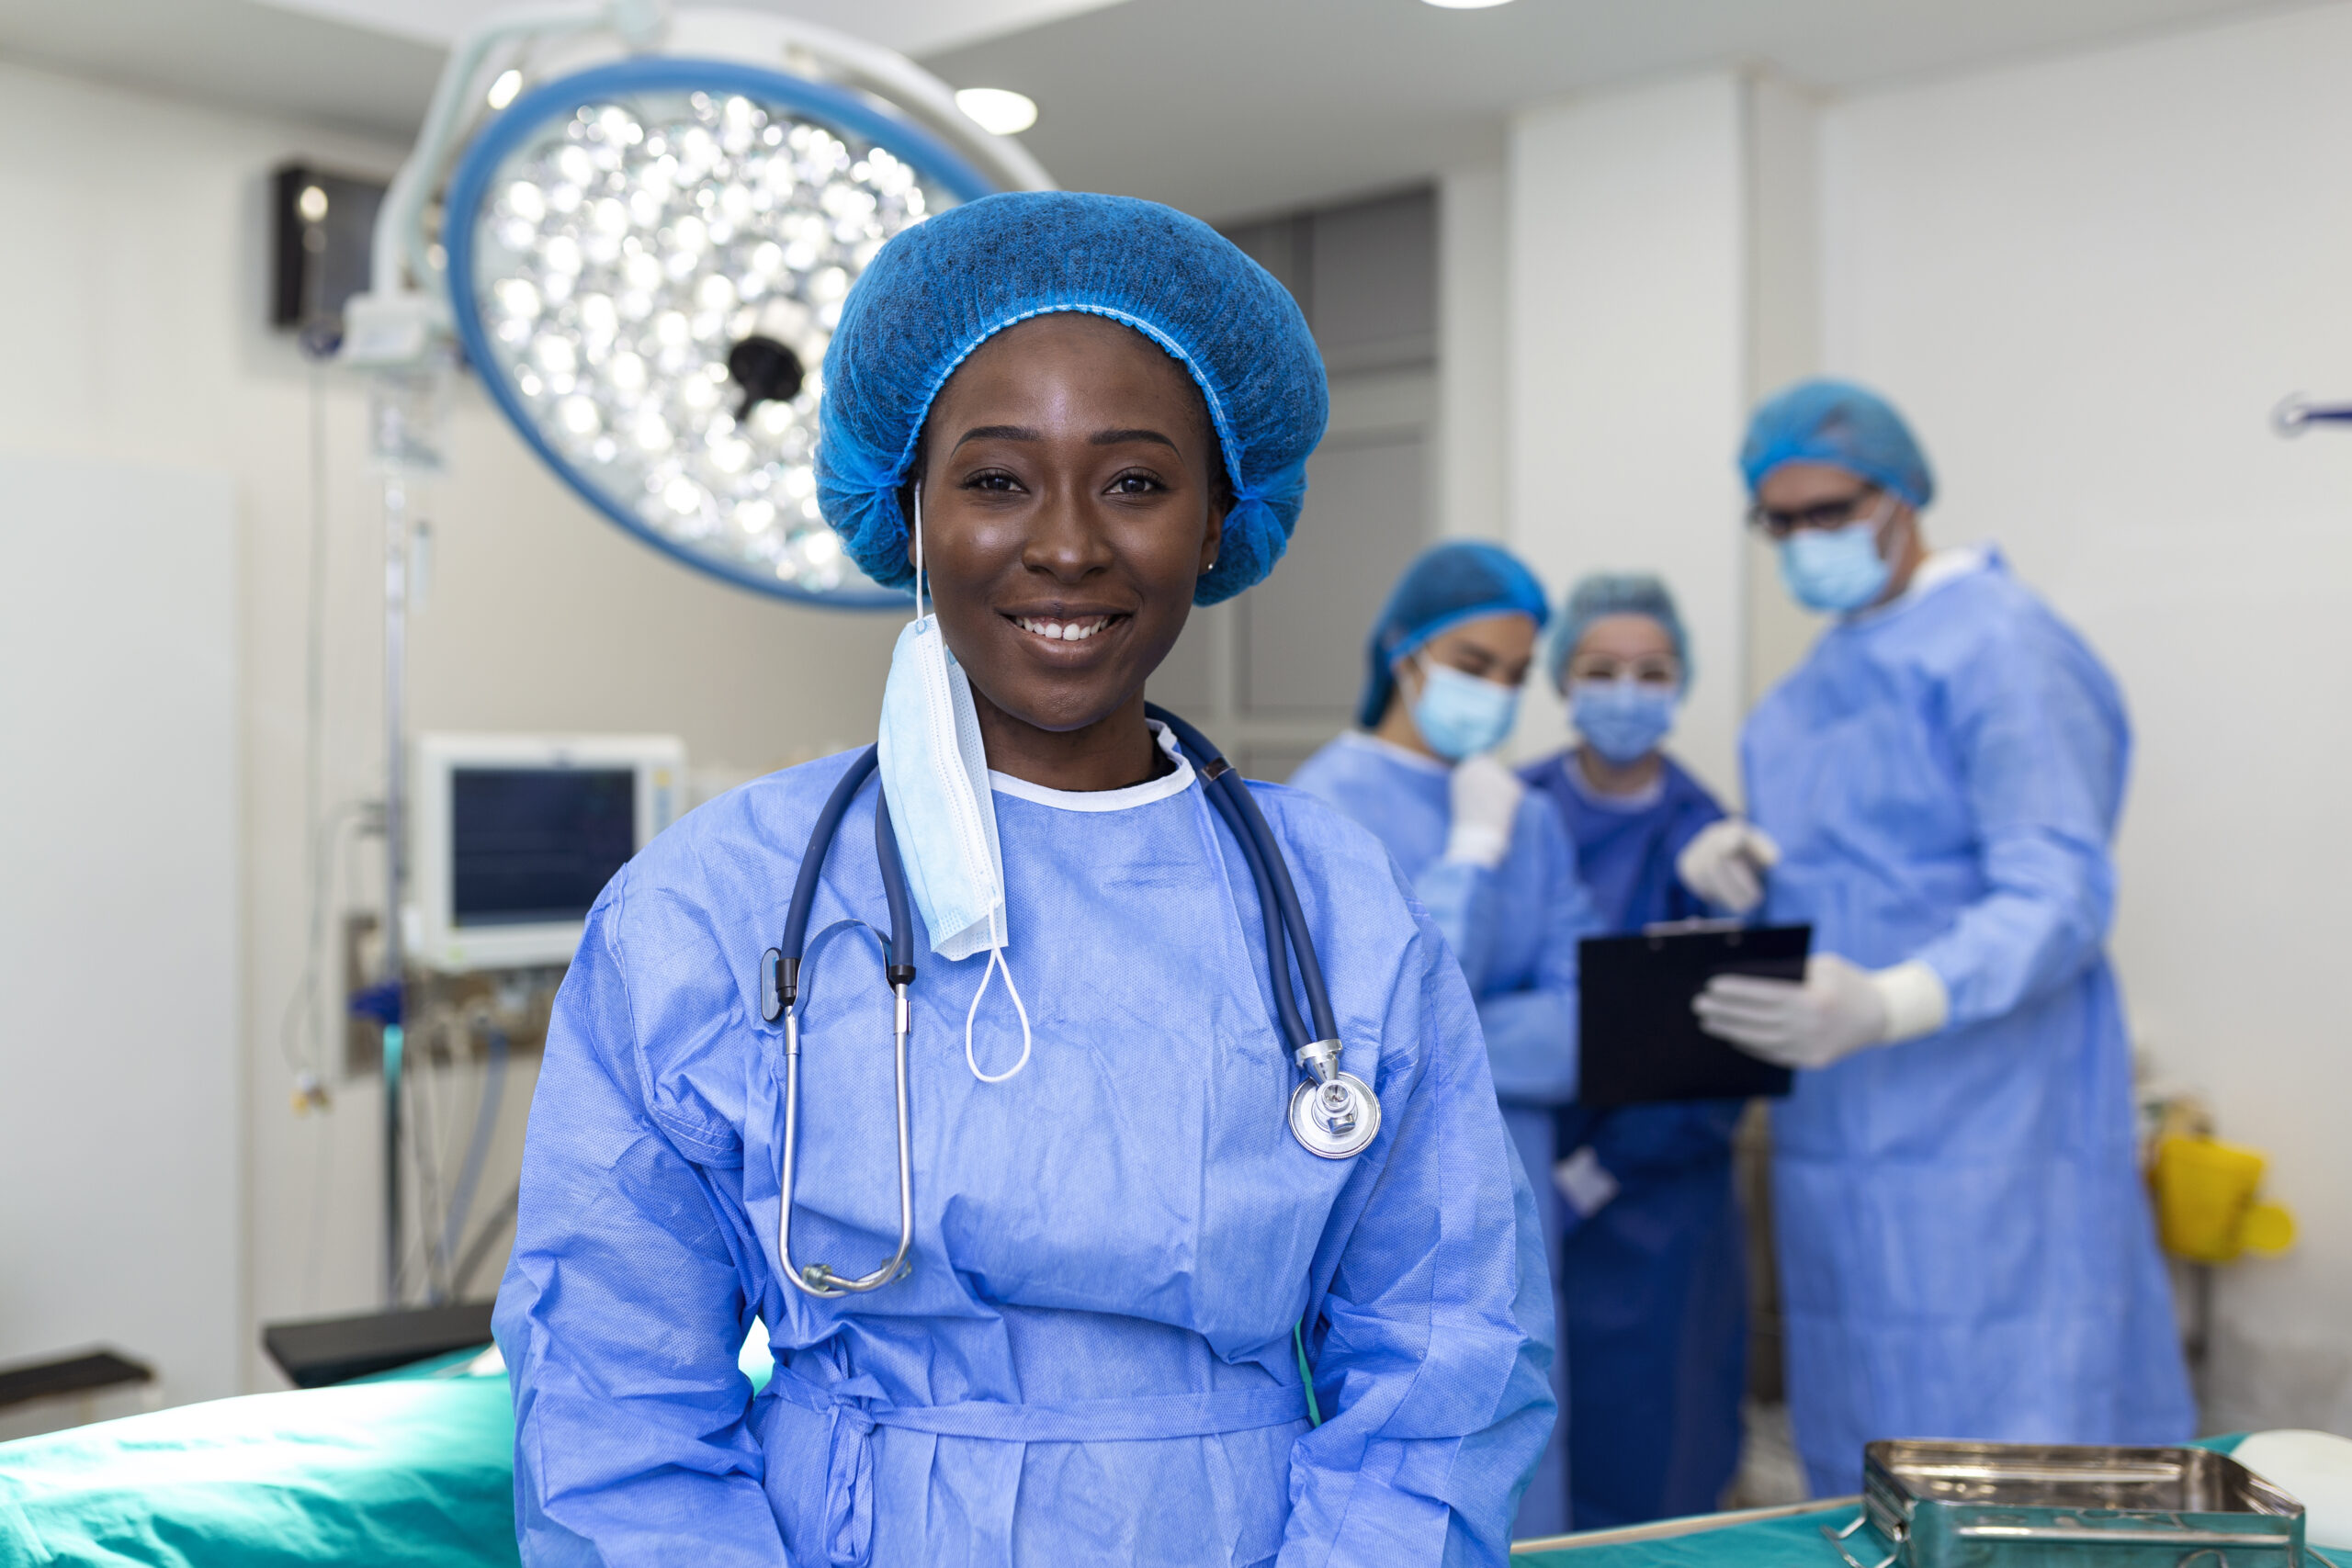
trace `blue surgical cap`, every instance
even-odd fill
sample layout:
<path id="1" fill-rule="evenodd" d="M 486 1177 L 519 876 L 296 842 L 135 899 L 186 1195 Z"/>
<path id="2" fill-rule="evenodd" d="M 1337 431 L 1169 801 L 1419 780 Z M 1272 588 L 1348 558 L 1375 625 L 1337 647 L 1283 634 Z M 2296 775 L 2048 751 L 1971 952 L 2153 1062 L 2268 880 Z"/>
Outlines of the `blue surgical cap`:
<path id="1" fill-rule="evenodd" d="M 1270 275 L 1209 226 L 1157 202 L 1062 191 L 997 194 L 953 208 L 899 233 L 883 247 L 852 288 L 826 355 L 816 470 L 820 508 L 860 568 L 885 586 L 911 583 L 899 491 L 911 472 L 921 433 L 933 401 L 954 370 L 994 333 L 1038 315 L 1081 311 L 1121 322 L 1144 334 L 1185 367 L 1201 390 L 1233 491 L 1216 565 L 1195 589 L 1195 604 L 1216 604 L 1262 580 L 1285 550 L 1306 488 L 1306 462 L 1325 431 L 1329 397 L 1321 358 L 1295 300 Z"/>
<path id="2" fill-rule="evenodd" d="M 1925 456 L 1902 416 L 1879 394 L 1854 383 L 1830 378 L 1815 378 L 1789 387 L 1760 404 L 1752 416 L 1739 462 L 1752 495 L 1770 472 L 1789 462 L 1814 462 L 1839 467 L 1918 507 L 1926 506 L 1933 497 L 1933 478 Z"/>
<path id="3" fill-rule="evenodd" d="M 1416 559 L 1396 584 L 1367 639 L 1368 677 L 1357 715 L 1361 727 L 1371 729 L 1379 723 L 1395 688 L 1394 664 L 1454 626 L 1488 615 L 1525 614 L 1541 628 L 1549 616 L 1544 592 L 1532 571 L 1514 556 L 1494 544 L 1459 540 L 1433 547 Z"/>
<path id="4" fill-rule="evenodd" d="M 1683 673 L 1682 689 L 1688 690 L 1693 668 L 1687 637 L 1673 595 L 1663 580 L 1652 573 L 1589 573 L 1574 585 L 1551 632 L 1546 651 L 1546 669 L 1555 688 L 1560 685 L 1564 670 L 1580 641 L 1594 622 L 1611 615 L 1643 615 L 1658 623 L 1668 635 Z"/>

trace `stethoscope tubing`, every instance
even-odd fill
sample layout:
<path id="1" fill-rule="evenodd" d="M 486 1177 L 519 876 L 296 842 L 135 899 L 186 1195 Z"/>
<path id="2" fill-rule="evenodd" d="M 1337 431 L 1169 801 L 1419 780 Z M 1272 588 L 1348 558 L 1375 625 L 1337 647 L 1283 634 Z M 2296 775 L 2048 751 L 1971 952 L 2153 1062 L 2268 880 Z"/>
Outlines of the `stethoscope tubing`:
<path id="1" fill-rule="evenodd" d="M 1335 1016 L 1311 934 L 1287 864 L 1271 828 L 1246 783 L 1200 731 L 1169 710 L 1147 704 L 1146 716 L 1169 727 L 1204 777 L 1204 787 L 1241 846 L 1259 886 L 1262 909 L 1270 909 L 1276 918 L 1265 920 L 1277 1007 L 1295 1048 L 1307 1043 L 1288 991 L 1291 965 L 1279 948 L 1284 933 L 1296 958 L 1299 980 L 1306 994 L 1313 1040 L 1337 1040 Z"/>
<path id="2" fill-rule="evenodd" d="M 908 1050 L 911 1023 L 910 987 L 915 977 L 913 915 L 906 870 L 891 819 L 887 789 L 877 789 L 874 818 L 875 849 L 888 915 L 885 972 L 892 994 L 900 1234 L 896 1253 L 876 1269 L 853 1280 L 820 1262 L 800 1269 L 791 1258 L 790 1235 L 797 1174 L 799 1070 L 798 992 L 808 929 L 824 863 L 853 800 L 878 767 L 878 747 L 869 746 L 854 758 L 830 794 L 812 829 L 797 874 L 781 941 L 763 955 L 760 979 L 762 1017 L 784 1024 L 786 1073 L 778 1248 L 787 1279 L 808 1295 L 832 1297 L 875 1290 L 899 1278 L 910 1248 L 913 1228 Z M 1146 715 L 1167 727 L 1192 761 L 1208 800 L 1239 848 L 1259 897 L 1274 1010 L 1295 1063 L 1310 1078 L 1294 1093 L 1290 1125 L 1302 1143 L 1322 1158 L 1345 1158 L 1363 1147 L 1379 1127 L 1378 1102 L 1362 1082 L 1338 1070 L 1340 1043 L 1322 970 L 1286 858 L 1246 783 L 1200 731 L 1165 709 L 1147 704 Z M 1318 1094 L 1338 1101 L 1328 1126 L 1315 1124 L 1312 1098 Z M 1302 1020 L 1292 985 L 1293 960 L 1307 999 L 1308 1018 Z M 1357 1132 L 1359 1114 L 1348 1102 L 1369 1107 Z"/>

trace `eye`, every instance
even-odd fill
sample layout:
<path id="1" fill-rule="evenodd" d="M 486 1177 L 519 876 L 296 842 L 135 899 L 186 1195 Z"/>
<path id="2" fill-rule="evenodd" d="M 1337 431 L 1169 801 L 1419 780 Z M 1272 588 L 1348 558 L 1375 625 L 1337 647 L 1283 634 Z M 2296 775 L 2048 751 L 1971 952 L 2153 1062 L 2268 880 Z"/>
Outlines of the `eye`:
<path id="1" fill-rule="evenodd" d="M 960 488 L 969 491 L 989 491 L 1002 493 L 1011 493 L 1021 489 L 1018 479 L 1008 471 L 995 468 L 984 468 L 968 475 L 962 480 Z"/>
<path id="2" fill-rule="evenodd" d="M 1114 478 L 1107 488 L 1107 494 L 1132 496 L 1154 494 L 1166 491 L 1168 488 L 1158 477 L 1147 472 L 1131 470 L 1121 474 Z"/>

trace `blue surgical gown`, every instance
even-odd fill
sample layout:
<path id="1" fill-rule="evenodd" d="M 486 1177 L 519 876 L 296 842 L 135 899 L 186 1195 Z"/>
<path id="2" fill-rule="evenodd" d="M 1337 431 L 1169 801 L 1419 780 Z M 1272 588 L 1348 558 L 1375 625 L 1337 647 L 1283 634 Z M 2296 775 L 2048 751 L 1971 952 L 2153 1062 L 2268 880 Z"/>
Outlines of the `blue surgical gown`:
<path id="1" fill-rule="evenodd" d="M 1934 969 L 1950 993 L 1950 1021 L 1939 1032 L 1804 1073 L 1775 1113 L 1774 1204 L 1792 1428 L 1813 1486 L 1824 1495 L 1855 1490 L 1867 1439 L 1912 1437 L 2138 1445 L 2185 1439 L 2195 1422 L 2164 1271 L 2136 1163 L 2130 1050 L 2120 998 L 2103 946 L 2115 899 L 2109 845 L 2125 786 L 2131 737 L 2119 689 L 2089 648 L 1993 556 L 1881 611 L 1837 625 L 1748 719 L 1742 751 L 1752 816 L 1781 846 L 1764 915 L 1772 922 L 1811 921 L 1816 947 L 1873 968 L 1916 959 Z"/>
<path id="2" fill-rule="evenodd" d="M 1577 1063 L 1577 942 L 1597 929 L 1567 839 L 1554 812 L 1532 795 L 1521 802 L 1504 861 L 1492 871 L 1442 858 L 1452 820 L 1448 768 L 1367 735 L 1351 732 L 1322 748 L 1293 774 L 1292 784 L 1322 798 L 1374 831 L 1385 845 L 1457 954 L 1476 1003 L 1503 1113 L 1542 1209 L 1550 1270 L 1557 1287 L 1563 1201 L 1550 1177 L 1555 1160 L 1555 1110 L 1574 1099 Z M 1566 1438 L 1556 1437 L 1522 1503 L 1514 1533 L 1524 1539 L 1568 1529 Z M 1555 1391 L 1566 1409 L 1566 1358 L 1555 1363 Z"/>
<path id="3" fill-rule="evenodd" d="M 656 839 L 605 889 L 559 997 L 529 1125 L 516 1242 L 494 1321 L 516 1393 L 516 1525 L 526 1563 L 851 1564 L 1501 1562 L 1517 1494 L 1552 1426 L 1548 1314 L 1532 1197 L 1514 1177 L 1469 993 L 1376 842 L 1317 802 L 1272 785 L 1260 790 L 1322 955 L 1350 1069 L 1374 1086 L 1385 1117 L 1374 1145 L 1351 1161 L 1317 1159 L 1293 1140 L 1284 1110 L 1299 1075 L 1273 1022 L 1254 884 L 1188 769 L 1132 791 L 1074 796 L 998 782 L 1013 973 L 1035 1031 L 1027 1069 L 991 1086 L 967 1069 L 963 1028 L 987 961 L 943 962 L 919 936 L 910 1051 L 914 1239 L 911 1274 L 872 1293 L 817 1301 L 781 1278 L 778 1253 L 783 1033 L 760 1021 L 756 972 L 778 933 L 811 822 L 846 763 L 838 756 L 766 777 L 709 804 Z M 824 864 L 802 979 L 802 1100 L 794 1259 L 861 1274 L 891 1254 L 899 1232 L 890 994 L 865 923 L 888 929 L 866 784 Z M 1000 977 L 978 1012 L 974 1052 L 990 1071 L 1015 1060 L 1022 1036 Z M 777 1370 L 755 1398 L 736 1360 L 752 1321 L 765 1324 Z M 1291 1336 L 1303 1314 L 1325 1422 L 1310 1430 Z"/>
<path id="4" fill-rule="evenodd" d="M 1732 1136 L 1742 1101 L 1563 1109 L 1558 1147 L 1570 1153 L 1587 1145 L 1618 1187 L 1604 1205 L 1568 1228 L 1562 1253 L 1561 1337 L 1569 1369 L 1567 1412 L 1573 1516 L 1577 1529 L 1597 1529 L 1713 1510 L 1737 1467 L 1746 1363 L 1744 1231 L 1732 1187 Z M 1582 782 L 1573 752 L 1564 752 L 1522 769 L 1522 777 L 1557 808 L 1575 843 L 1577 870 L 1606 931 L 1622 933 L 1707 912 L 1677 878 L 1674 861 L 1695 834 L 1724 815 L 1711 793 L 1668 757 L 1654 793 L 1624 802 L 1600 796 Z"/>

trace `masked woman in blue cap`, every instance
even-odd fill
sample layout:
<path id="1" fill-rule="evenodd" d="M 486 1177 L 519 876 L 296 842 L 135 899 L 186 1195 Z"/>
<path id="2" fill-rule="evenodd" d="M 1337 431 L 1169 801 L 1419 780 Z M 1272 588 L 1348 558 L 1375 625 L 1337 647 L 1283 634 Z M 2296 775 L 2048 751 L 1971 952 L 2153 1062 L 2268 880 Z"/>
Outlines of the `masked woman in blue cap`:
<path id="1" fill-rule="evenodd" d="M 1737 1100 L 1592 1109 L 1575 1105 L 1559 1113 L 1560 1192 L 1569 1211 L 1562 1250 L 1561 1352 L 1569 1366 L 1564 1423 L 1568 1434 L 1574 1521 L 1585 1529 L 1712 1510 L 1736 1468 L 1745 1364 L 1744 1237 L 1732 1190 L 1732 1134 L 1741 1106 Z M 1575 584 L 1550 632 L 1544 662 L 1577 732 L 1579 743 L 1521 771 L 1532 791 L 1556 807 L 1603 929 L 1621 933 L 1709 912 L 1676 873 L 1677 861 L 1694 839 L 1725 815 L 1711 793 L 1664 750 L 1693 672 L 1684 626 L 1667 584 L 1651 574 L 1595 573 Z"/>
<path id="2" fill-rule="evenodd" d="M 1148 202 L 1023 193 L 959 206 L 894 238 L 854 287 L 827 356 L 819 474 L 823 512 L 865 572 L 922 592 L 893 660 L 873 777 L 863 751 L 775 773 L 696 811 L 639 854 L 600 898 L 559 1000 L 531 1121 L 516 1243 L 495 1321 L 515 1393 L 517 1532 L 528 1564 L 1500 1563 L 1517 1496 L 1548 1434 L 1550 1307 L 1532 1196 L 1509 1152 L 1470 991 L 1372 836 L 1299 793 L 1251 786 L 1311 938 L 1369 1142 L 1346 1157 L 1317 1157 L 1289 1111 L 1303 1072 L 1282 1026 L 1294 976 L 1273 968 L 1244 814 L 1209 764 L 1145 712 L 1145 684 L 1197 604 L 1217 603 L 1264 577 L 1283 552 L 1327 408 L 1321 365 L 1295 305 L 1270 277 L 1204 225 Z M 787 1030 L 774 1021 L 783 971 L 768 964 L 820 815 L 839 786 L 852 791 L 814 881 Z M 755 1394 L 736 1359 L 755 1319 L 775 1352 L 774 1374 Z M 893 1040 L 911 1087 L 894 1097 Z"/>
<path id="3" fill-rule="evenodd" d="M 1555 1111 L 1574 1098 L 1577 1066 L 1577 942 L 1597 928 L 1558 818 L 1490 752 L 1508 737 L 1547 609 L 1542 585 L 1516 557 L 1491 543 L 1455 540 L 1427 550 L 1403 574 L 1369 635 L 1358 729 L 1340 736 L 1299 766 L 1292 784 L 1325 799 L 1380 837 L 1457 957 L 1476 1003 L 1505 1122 L 1539 1196 L 1555 1282 L 1563 1217 L 1553 1178 Z M 1537 1537 L 1568 1529 L 1566 1433 L 1558 1431 L 1522 1501 L 1516 1533 Z M 1565 1406 L 1566 1361 L 1555 1360 L 1555 1385 Z"/>

